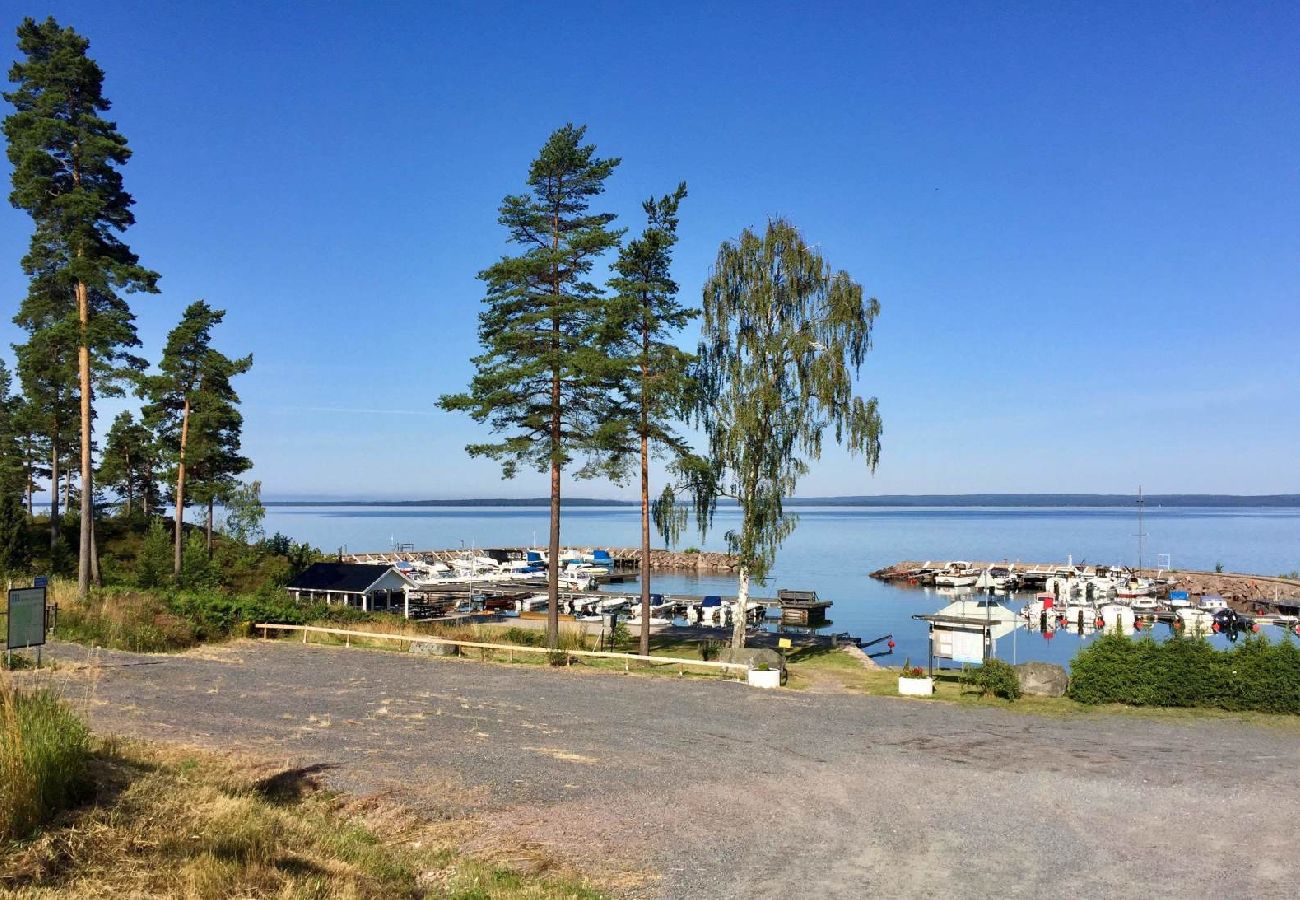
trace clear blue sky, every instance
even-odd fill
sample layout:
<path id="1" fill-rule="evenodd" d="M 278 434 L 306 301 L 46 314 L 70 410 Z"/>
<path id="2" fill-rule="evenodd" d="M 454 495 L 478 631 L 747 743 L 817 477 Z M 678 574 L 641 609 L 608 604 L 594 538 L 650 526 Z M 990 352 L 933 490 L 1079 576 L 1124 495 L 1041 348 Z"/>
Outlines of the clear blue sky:
<path id="1" fill-rule="evenodd" d="M 5 54 L 21 15 L 54 16 L 89 36 L 120 126 L 136 153 L 124 174 L 140 221 L 127 240 L 161 276 L 162 295 L 136 301 L 146 352 L 154 358 L 185 304 L 199 296 L 230 311 L 218 339 L 230 353 L 254 352 L 254 370 L 243 379 L 247 448 L 268 496 L 436 497 L 544 495 L 544 480 L 530 474 L 503 484 L 493 463 L 467 459 L 463 444 L 484 437 L 468 419 L 435 412 L 435 397 L 467 383 L 482 289 L 474 274 L 507 249 L 495 213 L 502 195 L 521 189 L 528 164 L 550 130 L 567 121 L 585 123 L 602 152 L 624 158 L 602 204 L 637 229 L 640 198 L 688 180 L 676 270 L 685 297 L 694 303 L 720 241 L 783 214 L 881 301 L 882 313 L 861 389 L 879 396 L 886 429 L 877 475 L 832 451 L 805 481 L 801 494 L 1019 491 L 1300 492 L 1297 331 L 1300 327 L 1299 6 L 1280 3 L 679 4 L 48 2 L 4 3 Z M 25 288 L 19 265 L 30 222 L 6 205 L 0 212 L 0 287 L 5 355 L 18 334 L 8 320 Z M 587 496 L 631 495 L 603 482 L 570 489 Z"/>

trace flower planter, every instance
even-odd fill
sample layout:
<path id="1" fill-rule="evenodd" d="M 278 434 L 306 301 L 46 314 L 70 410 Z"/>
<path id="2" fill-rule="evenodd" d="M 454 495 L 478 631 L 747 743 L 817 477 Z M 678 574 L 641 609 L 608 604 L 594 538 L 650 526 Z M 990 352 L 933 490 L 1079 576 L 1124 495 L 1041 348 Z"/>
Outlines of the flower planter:
<path id="1" fill-rule="evenodd" d="M 917 696 L 928 696 L 934 693 L 934 680 L 930 677 L 923 677 L 917 678 L 900 676 L 898 680 L 898 691 L 900 695 Z"/>
<path id="2" fill-rule="evenodd" d="M 781 672 L 777 669 L 769 670 L 750 669 L 748 672 L 748 683 L 750 686 L 767 689 L 779 688 Z"/>

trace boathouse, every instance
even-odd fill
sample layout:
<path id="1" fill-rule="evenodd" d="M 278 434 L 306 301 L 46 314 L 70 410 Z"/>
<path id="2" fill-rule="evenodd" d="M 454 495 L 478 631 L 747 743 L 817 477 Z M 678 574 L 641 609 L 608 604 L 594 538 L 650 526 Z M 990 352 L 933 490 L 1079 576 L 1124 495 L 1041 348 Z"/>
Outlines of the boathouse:
<path id="1" fill-rule="evenodd" d="M 314 564 L 286 584 L 286 589 L 297 601 L 347 605 L 369 611 L 404 610 L 407 600 L 407 591 L 417 585 L 392 566 L 381 564 L 341 563 L 321 562 Z"/>

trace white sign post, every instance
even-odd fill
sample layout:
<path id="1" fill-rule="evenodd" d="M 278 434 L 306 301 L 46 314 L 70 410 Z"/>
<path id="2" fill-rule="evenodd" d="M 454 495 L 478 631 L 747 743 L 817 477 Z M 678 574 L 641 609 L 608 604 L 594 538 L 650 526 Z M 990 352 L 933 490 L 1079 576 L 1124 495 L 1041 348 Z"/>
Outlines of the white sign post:
<path id="1" fill-rule="evenodd" d="M 37 651 L 37 664 L 39 668 L 41 657 L 41 648 L 45 642 L 46 630 L 46 587 L 38 587 L 9 589 L 8 602 L 6 653 L 11 659 L 12 650 L 36 647 Z"/>

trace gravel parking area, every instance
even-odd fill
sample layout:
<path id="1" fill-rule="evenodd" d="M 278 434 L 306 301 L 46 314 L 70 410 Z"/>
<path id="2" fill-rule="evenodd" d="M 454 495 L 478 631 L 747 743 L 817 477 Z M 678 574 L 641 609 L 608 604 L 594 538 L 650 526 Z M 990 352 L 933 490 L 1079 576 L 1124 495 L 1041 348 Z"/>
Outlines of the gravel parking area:
<path id="1" fill-rule="evenodd" d="M 1287 897 L 1300 896 L 1300 731 L 1220 720 L 1164 721 L 1106 714 L 1058 718 L 990 708 L 847 695 L 757 691 L 738 684 L 504 665 L 287 642 L 246 642 L 174 656 L 107 654 L 94 674 L 62 669 L 69 697 L 85 700 L 98 730 L 268 756 L 299 765 L 324 764 L 333 787 L 356 793 L 390 792 L 429 816 L 474 816 L 497 834 L 532 843 L 594 869 L 648 870 L 657 874 L 632 893 L 649 896 L 723 898 L 885 895 Z M 66 663 L 85 657 L 83 648 L 55 644 L 50 653 Z"/>

